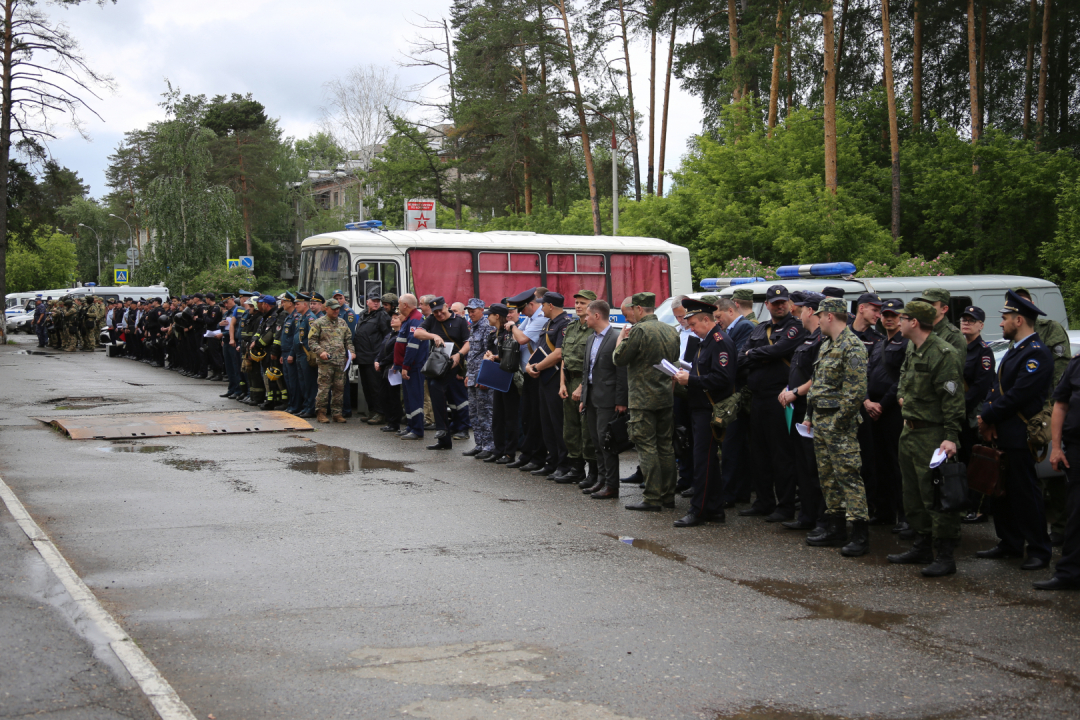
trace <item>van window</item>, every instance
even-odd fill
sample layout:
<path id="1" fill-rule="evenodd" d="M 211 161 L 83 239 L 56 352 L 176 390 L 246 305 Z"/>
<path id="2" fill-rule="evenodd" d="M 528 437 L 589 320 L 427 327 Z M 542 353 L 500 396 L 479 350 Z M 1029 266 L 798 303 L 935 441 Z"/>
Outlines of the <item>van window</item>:
<path id="1" fill-rule="evenodd" d="M 947 318 L 954 326 L 959 327 L 960 321 L 960 317 L 966 308 L 973 305 L 972 298 L 968 296 L 952 296 L 949 305 L 947 312 Z M 986 312 L 988 308 L 981 308 Z M 989 311 L 987 314 L 991 314 Z"/>

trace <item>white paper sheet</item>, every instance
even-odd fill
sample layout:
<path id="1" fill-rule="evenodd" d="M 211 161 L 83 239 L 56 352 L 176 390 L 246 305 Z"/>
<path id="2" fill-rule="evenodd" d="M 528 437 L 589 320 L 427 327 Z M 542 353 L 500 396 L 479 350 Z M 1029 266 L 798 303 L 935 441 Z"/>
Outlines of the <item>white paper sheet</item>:
<path id="1" fill-rule="evenodd" d="M 683 369 L 674 365 L 664 358 L 660 363 L 652 366 L 672 378 L 675 374 Z"/>
<path id="2" fill-rule="evenodd" d="M 804 423 L 798 423 L 796 426 L 798 433 L 803 437 L 812 439 L 814 437 L 814 433 L 813 428 L 808 428 Z"/>
<path id="3" fill-rule="evenodd" d="M 947 454 L 940 448 L 935 450 L 929 465 L 930 468 L 935 468 L 944 463 L 947 459 Z"/>
<path id="4" fill-rule="evenodd" d="M 204 334 L 204 338 L 219 338 L 223 334 L 221 330 L 207 330 Z"/>
<path id="5" fill-rule="evenodd" d="M 388 381 L 391 386 L 400 386 L 402 383 L 402 377 L 400 372 L 392 369 L 388 373 Z"/>

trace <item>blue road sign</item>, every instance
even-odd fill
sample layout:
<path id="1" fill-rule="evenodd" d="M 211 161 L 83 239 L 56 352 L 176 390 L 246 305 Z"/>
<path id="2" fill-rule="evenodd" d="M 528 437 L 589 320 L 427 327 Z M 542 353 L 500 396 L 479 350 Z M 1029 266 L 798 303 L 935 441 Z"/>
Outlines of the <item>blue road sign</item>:
<path id="1" fill-rule="evenodd" d="M 254 256 L 240 256 L 240 266 L 246 269 L 253 270 L 254 268 Z"/>

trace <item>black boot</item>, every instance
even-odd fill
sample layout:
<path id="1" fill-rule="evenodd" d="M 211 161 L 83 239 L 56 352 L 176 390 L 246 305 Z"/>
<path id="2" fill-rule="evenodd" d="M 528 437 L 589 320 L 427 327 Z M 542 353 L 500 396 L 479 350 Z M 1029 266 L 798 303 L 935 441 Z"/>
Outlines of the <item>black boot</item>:
<path id="1" fill-rule="evenodd" d="M 891 554 L 887 556 L 887 560 L 892 563 L 899 564 L 925 564 L 933 562 L 934 558 L 930 535 L 917 535 L 914 544 L 911 549 L 903 553 L 897 554 Z"/>
<path id="2" fill-rule="evenodd" d="M 926 577 L 940 577 L 956 573 L 956 566 L 954 558 L 954 550 L 959 540 L 949 539 L 938 539 L 934 541 L 935 549 L 933 563 L 921 570 L 922 575 Z"/>
<path id="3" fill-rule="evenodd" d="M 598 478 L 598 468 L 596 460 L 588 460 L 588 473 L 582 481 L 578 483 L 579 488 L 583 490 L 590 488 L 597 484 Z"/>
<path id="4" fill-rule="evenodd" d="M 806 541 L 808 545 L 819 547 L 838 547 L 843 546 L 847 539 L 846 520 L 844 513 L 832 515 L 826 515 L 825 520 L 825 534 L 818 536 L 808 536 Z"/>
<path id="5" fill-rule="evenodd" d="M 864 555 L 869 552 L 869 522 L 865 520 L 857 520 L 852 523 L 851 541 L 842 547 L 841 554 L 848 557 L 856 557 Z"/>
<path id="6" fill-rule="evenodd" d="M 633 474 L 625 478 L 620 479 L 621 484 L 643 483 L 644 479 L 640 466 L 638 466 L 635 470 Z"/>
<path id="7" fill-rule="evenodd" d="M 585 467 L 585 460 L 580 458 L 573 461 L 570 471 L 563 475 L 555 478 L 555 482 L 559 484 L 568 484 L 583 481 L 586 476 Z"/>

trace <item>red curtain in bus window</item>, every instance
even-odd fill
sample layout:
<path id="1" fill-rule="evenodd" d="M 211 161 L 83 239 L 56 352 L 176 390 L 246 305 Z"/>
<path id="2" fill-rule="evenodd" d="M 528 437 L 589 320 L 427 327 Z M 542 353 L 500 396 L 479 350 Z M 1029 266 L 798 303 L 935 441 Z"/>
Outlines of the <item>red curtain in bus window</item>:
<path id="1" fill-rule="evenodd" d="M 412 274 L 413 287 L 418 296 L 428 294 L 444 297 L 448 304 L 457 301 L 466 302 L 474 295 L 471 252 L 462 250 L 412 249 L 408 251 Z"/>
<path id="2" fill-rule="evenodd" d="M 620 304 L 623 299 L 638 292 L 650 292 L 655 293 L 657 304 L 670 296 L 670 279 L 668 257 L 664 255 L 640 254 L 612 254 L 610 261 L 611 269 L 612 305 Z"/>
<path id="3" fill-rule="evenodd" d="M 547 288 L 563 295 L 566 300 L 566 307 L 572 307 L 572 295 L 584 289 L 593 291 L 599 299 L 606 299 L 606 277 L 604 268 L 605 262 L 604 255 L 594 254 L 550 253 L 547 256 Z"/>
<path id="4" fill-rule="evenodd" d="M 480 298 L 488 305 L 499 302 L 505 297 L 511 297 L 528 289 L 540 286 L 540 254 L 533 252 L 505 252 L 494 251 L 479 253 L 478 263 L 480 272 L 479 278 Z"/>

